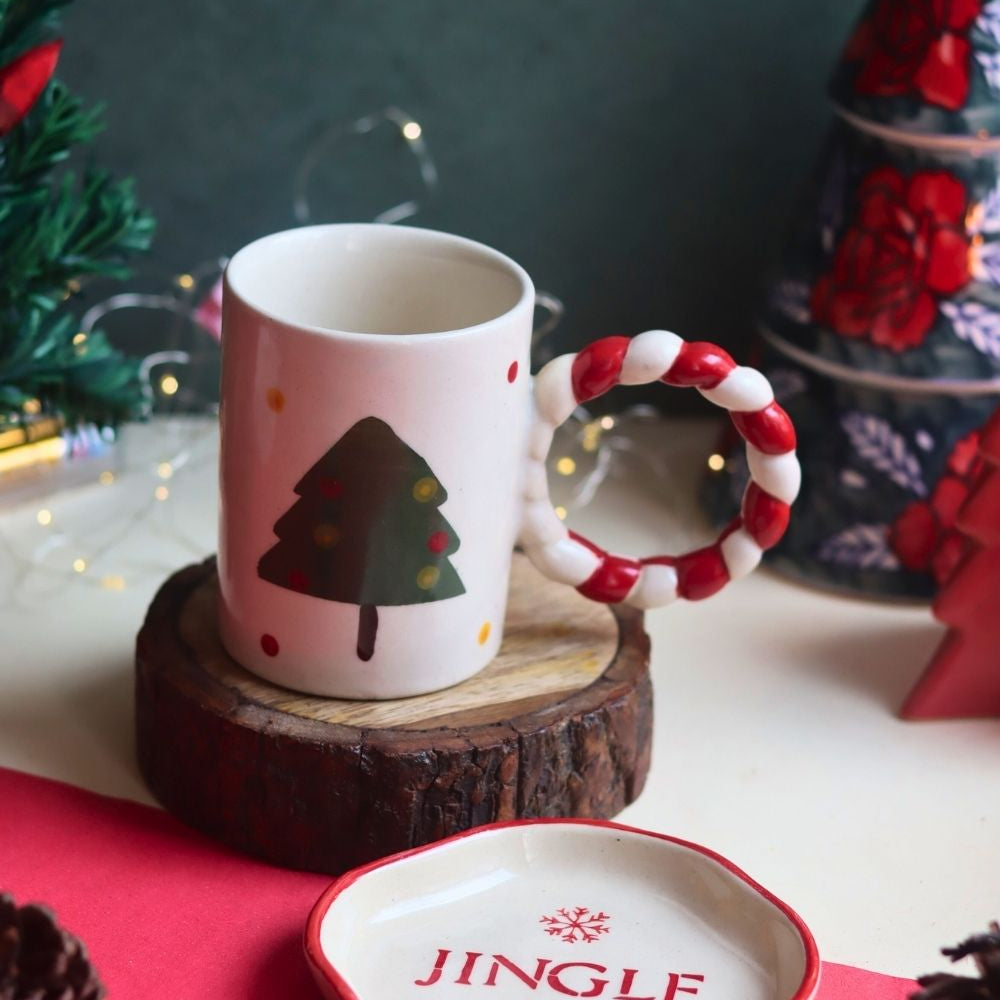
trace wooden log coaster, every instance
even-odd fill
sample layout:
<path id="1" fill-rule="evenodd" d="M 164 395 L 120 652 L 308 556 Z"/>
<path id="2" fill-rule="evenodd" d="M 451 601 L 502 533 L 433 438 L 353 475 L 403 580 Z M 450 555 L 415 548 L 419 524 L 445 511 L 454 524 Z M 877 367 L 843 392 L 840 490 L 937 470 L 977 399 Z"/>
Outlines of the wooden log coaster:
<path id="1" fill-rule="evenodd" d="M 152 791 L 167 809 L 189 824 L 233 846 L 285 866 L 332 873 L 489 822 L 540 816 L 612 817 L 641 792 L 649 765 L 652 719 L 647 640 L 639 610 L 592 604 L 570 588 L 548 582 L 518 553 L 514 561 L 504 640 L 499 656 L 480 674 L 443 692 L 392 701 L 345 701 L 308 696 L 273 685 L 244 670 L 222 648 L 216 626 L 217 577 L 213 558 L 171 576 L 156 596 L 137 639 L 137 744 L 140 767 Z"/>

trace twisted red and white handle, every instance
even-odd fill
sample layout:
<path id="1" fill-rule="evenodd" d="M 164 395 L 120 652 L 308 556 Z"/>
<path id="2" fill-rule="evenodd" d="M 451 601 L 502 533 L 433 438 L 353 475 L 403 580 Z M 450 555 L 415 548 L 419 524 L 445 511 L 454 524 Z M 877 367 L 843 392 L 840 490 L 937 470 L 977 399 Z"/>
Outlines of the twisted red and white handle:
<path id="1" fill-rule="evenodd" d="M 596 341 L 578 353 L 556 357 L 535 378 L 536 417 L 530 442 L 521 543 L 535 566 L 549 578 L 572 585 L 587 598 L 608 603 L 624 602 L 640 608 L 659 607 L 679 597 L 695 601 L 712 595 L 732 579 L 743 577 L 756 567 L 764 551 L 777 543 L 787 527 L 790 506 L 799 491 L 801 472 L 795 453 L 795 431 L 785 411 L 775 401 L 769 381 L 757 370 L 737 365 L 725 350 L 709 343 L 686 342 L 672 332 L 652 330 L 633 337 L 609 337 Z M 674 386 L 697 388 L 706 399 L 727 410 L 734 425 L 744 440 L 751 478 L 742 500 L 741 511 L 711 545 L 679 556 L 655 556 L 639 559 L 611 554 L 568 529 L 554 512 L 549 497 L 545 463 L 555 429 L 580 405 L 619 385 L 639 385 L 659 381 Z"/>

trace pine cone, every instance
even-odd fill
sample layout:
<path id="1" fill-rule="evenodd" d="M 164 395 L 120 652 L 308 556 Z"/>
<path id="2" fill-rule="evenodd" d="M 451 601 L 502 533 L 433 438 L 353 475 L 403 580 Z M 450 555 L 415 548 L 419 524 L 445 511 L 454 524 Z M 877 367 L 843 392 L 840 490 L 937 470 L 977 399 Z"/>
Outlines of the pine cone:
<path id="1" fill-rule="evenodd" d="M 89 961 L 85 948 L 78 939 L 59 927 L 51 911 L 39 905 L 29 904 L 19 908 L 10 895 L 0 893 L 0 1000 L 99 1000 L 105 996 L 105 991 Z"/>
<path id="2" fill-rule="evenodd" d="M 973 956 L 980 975 L 976 977 L 957 976 L 949 973 L 938 973 L 919 977 L 918 982 L 924 990 L 913 995 L 910 1000 L 1000 1000 L 1000 924 L 993 921 L 989 933 L 972 936 L 955 947 L 942 949 L 942 953 L 954 962 L 969 956 Z"/>

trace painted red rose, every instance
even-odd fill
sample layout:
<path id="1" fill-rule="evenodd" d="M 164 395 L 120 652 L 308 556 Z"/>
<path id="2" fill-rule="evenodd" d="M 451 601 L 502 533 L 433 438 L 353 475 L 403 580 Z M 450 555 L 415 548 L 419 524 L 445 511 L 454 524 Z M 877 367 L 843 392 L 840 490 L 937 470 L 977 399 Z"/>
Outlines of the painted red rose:
<path id="1" fill-rule="evenodd" d="M 919 95 L 924 101 L 953 111 L 962 107 L 968 97 L 971 47 L 967 36 L 980 11 L 982 0 L 879 0 L 869 17 L 862 21 L 846 48 L 845 58 L 851 61 L 860 60 L 862 64 L 854 81 L 855 90 L 861 94 L 881 96 Z"/>
<path id="2" fill-rule="evenodd" d="M 982 458 L 978 455 L 979 431 L 972 431 L 954 445 L 946 463 L 946 471 L 937 482 L 929 499 L 911 502 L 898 516 L 890 527 L 890 544 L 901 564 L 911 571 L 930 572 L 940 586 L 948 578 L 964 552 L 966 539 L 954 526 L 957 513 L 982 469 Z"/>
<path id="3" fill-rule="evenodd" d="M 857 188 L 855 217 L 835 249 L 832 269 L 815 283 L 810 300 L 813 318 L 844 336 L 866 338 L 877 345 L 898 352 L 917 346 L 923 341 L 937 317 L 937 298 L 955 293 L 970 280 L 969 261 L 970 241 L 964 227 L 967 197 L 961 181 L 945 171 L 919 171 L 907 179 L 894 167 L 884 167 L 870 173 Z"/>

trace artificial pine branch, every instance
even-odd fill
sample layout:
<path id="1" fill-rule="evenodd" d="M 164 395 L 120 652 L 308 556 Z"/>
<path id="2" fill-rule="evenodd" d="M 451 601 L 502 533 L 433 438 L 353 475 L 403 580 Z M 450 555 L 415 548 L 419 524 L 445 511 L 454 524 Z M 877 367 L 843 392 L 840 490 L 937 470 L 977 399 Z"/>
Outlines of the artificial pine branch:
<path id="1" fill-rule="evenodd" d="M 102 129 L 103 105 L 97 105 L 88 109 L 58 81 L 53 81 L 40 98 L 32 112 L 0 144 L 0 192 L 4 197 L 3 209 L 7 208 L 7 198 L 41 196 L 45 190 L 32 186 L 40 176 L 67 159 L 73 146 L 91 142 Z"/>
<path id="2" fill-rule="evenodd" d="M 55 34 L 59 26 L 59 11 L 73 0 L 0 0 L 0 64 L 6 64 L 21 51 Z"/>
<path id="3" fill-rule="evenodd" d="M 61 412 L 69 424 L 85 421 L 111 424 L 136 413 L 141 400 L 137 360 L 126 358 L 95 331 L 81 339 L 70 308 L 81 281 L 93 276 L 128 277 L 127 257 L 148 247 L 154 226 L 151 216 L 137 205 L 132 180 L 116 180 L 103 170 L 89 168 L 80 176 L 65 167 L 74 147 L 90 143 L 102 127 L 102 108 L 87 108 L 60 83 L 51 79 L 32 107 L 0 139 L 0 425 L 14 419 L 27 401 L 38 397 L 47 408 Z M 0 71 L 53 35 L 61 8 L 72 0 L 0 0 Z"/>

